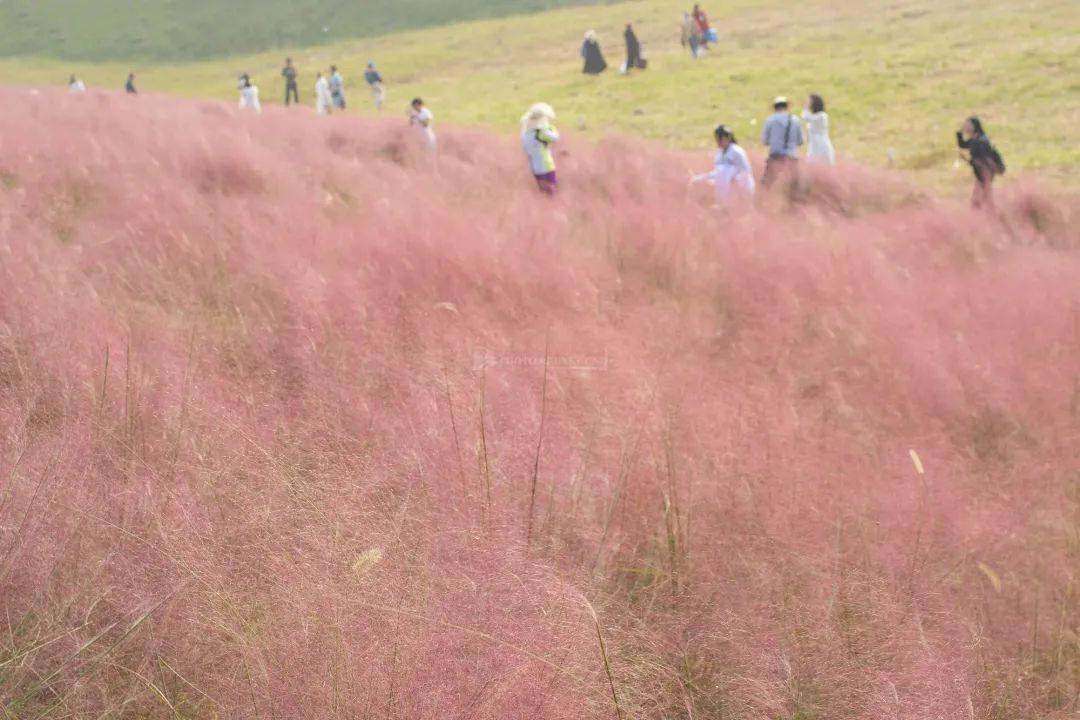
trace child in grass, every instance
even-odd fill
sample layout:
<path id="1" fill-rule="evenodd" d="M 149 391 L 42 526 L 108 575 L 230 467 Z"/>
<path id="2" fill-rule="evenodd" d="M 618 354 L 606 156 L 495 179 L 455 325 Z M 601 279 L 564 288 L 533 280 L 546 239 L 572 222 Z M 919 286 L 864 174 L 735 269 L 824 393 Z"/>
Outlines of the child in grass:
<path id="1" fill-rule="evenodd" d="M 537 185 L 542 193 L 553 196 L 557 189 L 556 169 L 551 146 L 560 139 L 559 133 L 552 123 L 556 117 L 552 107 L 545 103 L 536 103 L 521 117 L 522 131 L 521 136 L 524 149 Z"/>

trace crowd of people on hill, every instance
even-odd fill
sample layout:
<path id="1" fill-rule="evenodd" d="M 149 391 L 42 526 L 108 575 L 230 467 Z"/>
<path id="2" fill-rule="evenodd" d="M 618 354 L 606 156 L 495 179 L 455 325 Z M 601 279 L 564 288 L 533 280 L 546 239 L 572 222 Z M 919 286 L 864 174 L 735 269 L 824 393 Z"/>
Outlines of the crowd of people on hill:
<path id="1" fill-rule="evenodd" d="M 316 112 L 322 115 L 328 114 L 335 110 L 341 111 L 347 108 L 345 79 L 336 65 L 331 65 L 325 75 L 322 71 L 316 72 L 313 92 Z M 284 105 L 300 104 L 299 72 L 291 57 L 286 59 L 280 74 L 284 82 Z M 239 108 L 257 112 L 261 111 L 258 88 L 248 73 L 240 75 L 238 88 L 240 93 Z M 376 110 L 381 110 L 385 97 L 385 89 L 383 80 L 374 63 L 369 61 L 364 77 L 371 90 Z M 129 77 L 129 92 L 134 92 L 133 85 L 134 75 Z"/>
<path id="2" fill-rule="evenodd" d="M 762 126 L 761 143 L 768 151 L 759 185 L 767 189 L 779 181 L 798 177 L 800 149 L 806 145 L 805 161 L 834 166 L 836 155 L 829 133 L 829 119 L 822 96 L 811 93 L 800 116 L 791 113 L 787 97 L 777 96 L 772 103 L 773 110 Z M 691 176 L 690 183 L 711 183 L 722 206 L 753 198 L 757 185 L 747 153 L 739 144 L 732 128 L 722 123 L 712 131 L 717 148 L 711 171 Z M 561 138 L 554 125 L 555 111 L 548 103 L 536 103 L 521 117 L 521 142 L 531 172 L 541 193 L 554 196 L 558 187 L 553 147 Z M 1005 172 L 1005 163 L 985 132 L 979 117 L 970 117 L 956 133 L 957 144 L 974 171 L 975 181 L 972 202 L 975 207 L 991 206 L 993 178 Z M 700 3 L 695 5 L 683 16 L 681 42 L 696 60 L 719 38 Z M 335 64 L 330 66 L 327 75 L 317 71 L 314 88 L 315 110 L 320 116 L 347 109 L 345 79 Z M 429 151 L 435 151 L 434 115 L 421 98 L 414 98 L 407 111 L 408 124 L 415 129 L 421 145 Z M 584 74 L 598 75 L 608 68 L 595 30 L 586 31 L 580 51 Z M 632 23 L 627 23 L 623 32 L 627 56 L 620 70 L 625 75 L 649 66 Z M 286 58 L 280 74 L 284 81 L 284 105 L 300 104 L 299 71 L 291 58 Z M 239 76 L 239 109 L 261 113 L 259 90 L 247 72 Z M 374 62 L 368 62 L 364 76 L 376 111 L 381 111 L 387 96 L 384 81 Z M 68 83 L 70 94 L 85 94 L 86 84 L 72 73 Z M 135 73 L 130 71 L 124 85 L 125 92 L 136 96 Z"/>

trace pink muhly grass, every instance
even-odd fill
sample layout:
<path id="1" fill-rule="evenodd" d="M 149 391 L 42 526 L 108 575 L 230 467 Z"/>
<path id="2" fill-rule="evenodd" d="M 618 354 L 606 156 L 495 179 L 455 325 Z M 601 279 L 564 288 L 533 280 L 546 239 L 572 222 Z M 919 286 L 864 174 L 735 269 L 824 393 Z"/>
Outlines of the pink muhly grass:
<path id="1" fill-rule="evenodd" d="M 685 184 L 687 166 L 708 161 L 623 137 L 591 145 L 568 138 L 557 199 L 538 197 L 513 136 L 443 127 L 434 166 L 401 124 L 269 110 L 256 119 L 215 103 L 98 94 L 82 98 L 1 90 L 0 211 L 0 701 L 10 716 L 513 718 L 754 718 L 1073 717 L 1080 695 L 1080 592 L 1075 575 L 1080 533 L 1080 262 L 1075 199 L 1021 179 L 998 193 L 998 215 L 981 214 L 860 167 L 821 172 L 753 212 L 723 214 Z"/>

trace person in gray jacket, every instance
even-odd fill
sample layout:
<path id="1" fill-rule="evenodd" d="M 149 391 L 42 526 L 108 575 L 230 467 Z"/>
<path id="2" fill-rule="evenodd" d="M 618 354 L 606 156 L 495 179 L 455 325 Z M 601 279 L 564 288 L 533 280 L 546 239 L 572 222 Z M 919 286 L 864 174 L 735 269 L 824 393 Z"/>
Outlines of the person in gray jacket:
<path id="1" fill-rule="evenodd" d="M 798 156 L 798 149 L 804 142 L 803 128 L 799 119 L 789 112 L 789 103 L 786 97 L 780 96 L 774 99 L 774 112 L 765 122 L 762 132 L 762 144 L 768 147 L 768 155 L 762 180 L 762 185 L 767 188 L 781 175 L 792 174 L 797 170 Z"/>

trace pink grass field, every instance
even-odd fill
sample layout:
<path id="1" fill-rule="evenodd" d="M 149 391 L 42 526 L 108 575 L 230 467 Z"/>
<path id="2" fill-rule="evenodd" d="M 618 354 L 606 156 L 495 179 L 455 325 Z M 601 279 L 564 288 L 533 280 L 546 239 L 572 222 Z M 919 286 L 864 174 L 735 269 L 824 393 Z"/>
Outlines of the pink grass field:
<path id="1" fill-rule="evenodd" d="M 712 160 L 621 137 L 595 145 L 568 138 L 558 157 L 562 194 L 550 202 L 534 190 L 509 117 L 505 136 L 440 126 L 437 162 L 424 155 L 402 117 L 377 122 L 274 108 L 257 117 L 208 101 L 0 90 L 0 694 L 5 718 L 790 719 L 1077 718 L 1080 694 L 1080 203 L 1029 178 L 1007 178 L 994 216 L 920 191 L 901 179 L 847 165 L 764 200 L 756 211 L 723 213 L 685 180 Z"/>

